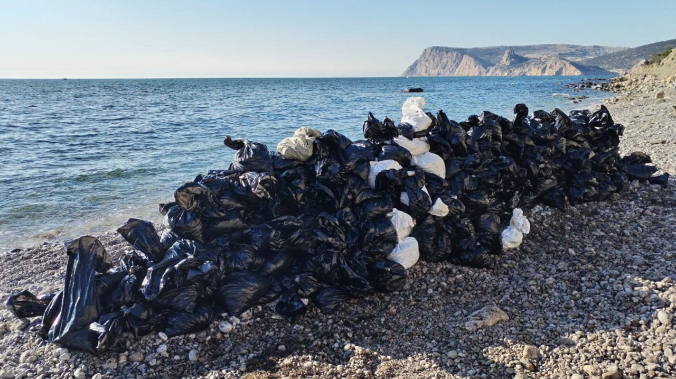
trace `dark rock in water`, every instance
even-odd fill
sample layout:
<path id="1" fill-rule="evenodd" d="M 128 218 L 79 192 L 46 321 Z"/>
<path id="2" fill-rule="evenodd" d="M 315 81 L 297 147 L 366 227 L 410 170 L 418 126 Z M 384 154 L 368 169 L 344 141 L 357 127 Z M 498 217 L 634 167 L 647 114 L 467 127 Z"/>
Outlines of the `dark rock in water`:
<path id="1" fill-rule="evenodd" d="M 402 92 L 406 93 L 421 92 L 423 92 L 423 88 L 417 87 L 413 87 L 409 88 L 407 88 Z"/>

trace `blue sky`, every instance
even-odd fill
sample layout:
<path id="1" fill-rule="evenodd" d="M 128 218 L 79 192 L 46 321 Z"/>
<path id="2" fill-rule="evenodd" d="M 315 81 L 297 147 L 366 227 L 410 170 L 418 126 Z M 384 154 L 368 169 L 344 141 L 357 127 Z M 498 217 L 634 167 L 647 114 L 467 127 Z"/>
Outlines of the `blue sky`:
<path id="1" fill-rule="evenodd" d="M 634 46 L 676 38 L 676 0 L 497 1 L 371 1 L 367 0 L 315 1 L 52 1 L 37 0 L 21 1 L 0 0 L 0 78 L 231 77 L 397 76 L 416 59 L 424 48 L 433 45 L 464 47 L 550 43 L 564 43 L 592 45 Z"/>

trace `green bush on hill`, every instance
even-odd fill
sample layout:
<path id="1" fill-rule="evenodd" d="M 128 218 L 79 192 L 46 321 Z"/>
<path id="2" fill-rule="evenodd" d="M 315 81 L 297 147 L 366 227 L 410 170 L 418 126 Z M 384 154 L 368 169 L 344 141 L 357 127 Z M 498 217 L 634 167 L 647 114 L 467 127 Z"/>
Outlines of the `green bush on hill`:
<path id="1" fill-rule="evenodd" d="M 668 48 L 661 52 L 662 53 L 654 54 L 647 62 L 648 65 L 658 64 L 671 53 L 672 49 L 673 48 Z"/>

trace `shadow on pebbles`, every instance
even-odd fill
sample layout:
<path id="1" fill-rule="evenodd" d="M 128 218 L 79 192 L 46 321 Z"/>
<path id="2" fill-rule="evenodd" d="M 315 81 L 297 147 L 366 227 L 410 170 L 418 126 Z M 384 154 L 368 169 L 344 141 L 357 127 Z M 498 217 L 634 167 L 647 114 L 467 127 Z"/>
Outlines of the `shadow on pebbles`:
<path id="1" fill-rule="evenodd" d="M 5 309 L 0 310 L 0 372 L 2 378 L 142 378 L 165 377 L 208 378 L 282 378 L 286 377 L 407 378 L 667 378 L 676 376 L 676 332 L 672 322 L 676 301 L 676 184 L 672 181 L 667 189 L 633 183 L 629 192 L 612 200 L 573 207 L 565 212 L 539 206 L 527 213 L 533 229 L 519 249 L 506 252 L 494 269 L 472 269 L 444 263 L 420 263 L 410 270 L 406 288 L 398 293 L 372 295 L 363 299 L 347 301 L 335 314 L 323 315 L 314 307 L 293 325 L 275 315 L 271 307 L 256 307 L 238 319 L 222 314 L 206 332 L 168 339 L 162 334 L 152 334 L 137 341 L 128 337 L 128 352 L 97 357 L 63 349 L 20 329 L 32 320 L 17 320 Z M 12 291 L 28 288 L 38 292 L 60 288 L 66 261 L 60 246 L 45 245 L 0 256 L 0 292 L 4 298 Z M 110 253 L 117 256 L 127 244 L 111 232 L 100 238 Z"/>

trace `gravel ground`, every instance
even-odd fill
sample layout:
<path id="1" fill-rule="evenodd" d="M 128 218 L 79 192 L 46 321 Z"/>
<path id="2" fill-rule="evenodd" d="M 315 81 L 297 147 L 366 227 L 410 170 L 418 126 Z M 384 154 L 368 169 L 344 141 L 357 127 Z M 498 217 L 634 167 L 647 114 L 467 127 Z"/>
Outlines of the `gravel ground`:
<path id="1" fill-rule="evenodd" d="M 676 304 L 676 182 L 665 188 L 634 183 L 628 192 L 609 201 L 572 207 L 565 212 L 538 207 L 527 212 L 533 229 L 519 249 L 508 251 L 493 270 L 473 269 L 442 263 L 420 263 L 410 270 L 408 283 L 403 291 L 351 300 L 331 316 L 312 309 L 293 324 L 275 316 L 271 307 L 257 307 L 238 319 L 222 314 L 206 332 L 167 339 L 163 334 L 152 334 L 137 341 L 128 337 L 128 352 L 97 357 L 57 347 L 22 329 L 32 320 L 17 320 L 5 309 L 0 310 L 0 378 L 133 378 L 176 377 L 199 378 L 281 378 L 286 377 L 395 378 L 676 378 L 676 331 L 672 321 Z M 622 143 L 624 153 L 640 149 L 651 154 L 657 165 L 674 174 L 674 115 L 669 113 L 674 100 L 658 104 L 647 94 L 614 101 L 608 106 L 616 120 L 628 127 Z M 28 250 L 0 255 L 0 293 L 4 299 L 10 292 L 27 288 L 37 292 L 60 289 L 66 262 L 61 246 L 46 244 Z M 110 253 L 117 257 L 128 245 L 112 232 L 99 237 Z M 652 138 L 663 138 L 669 142 L 650 144 Z"/>

